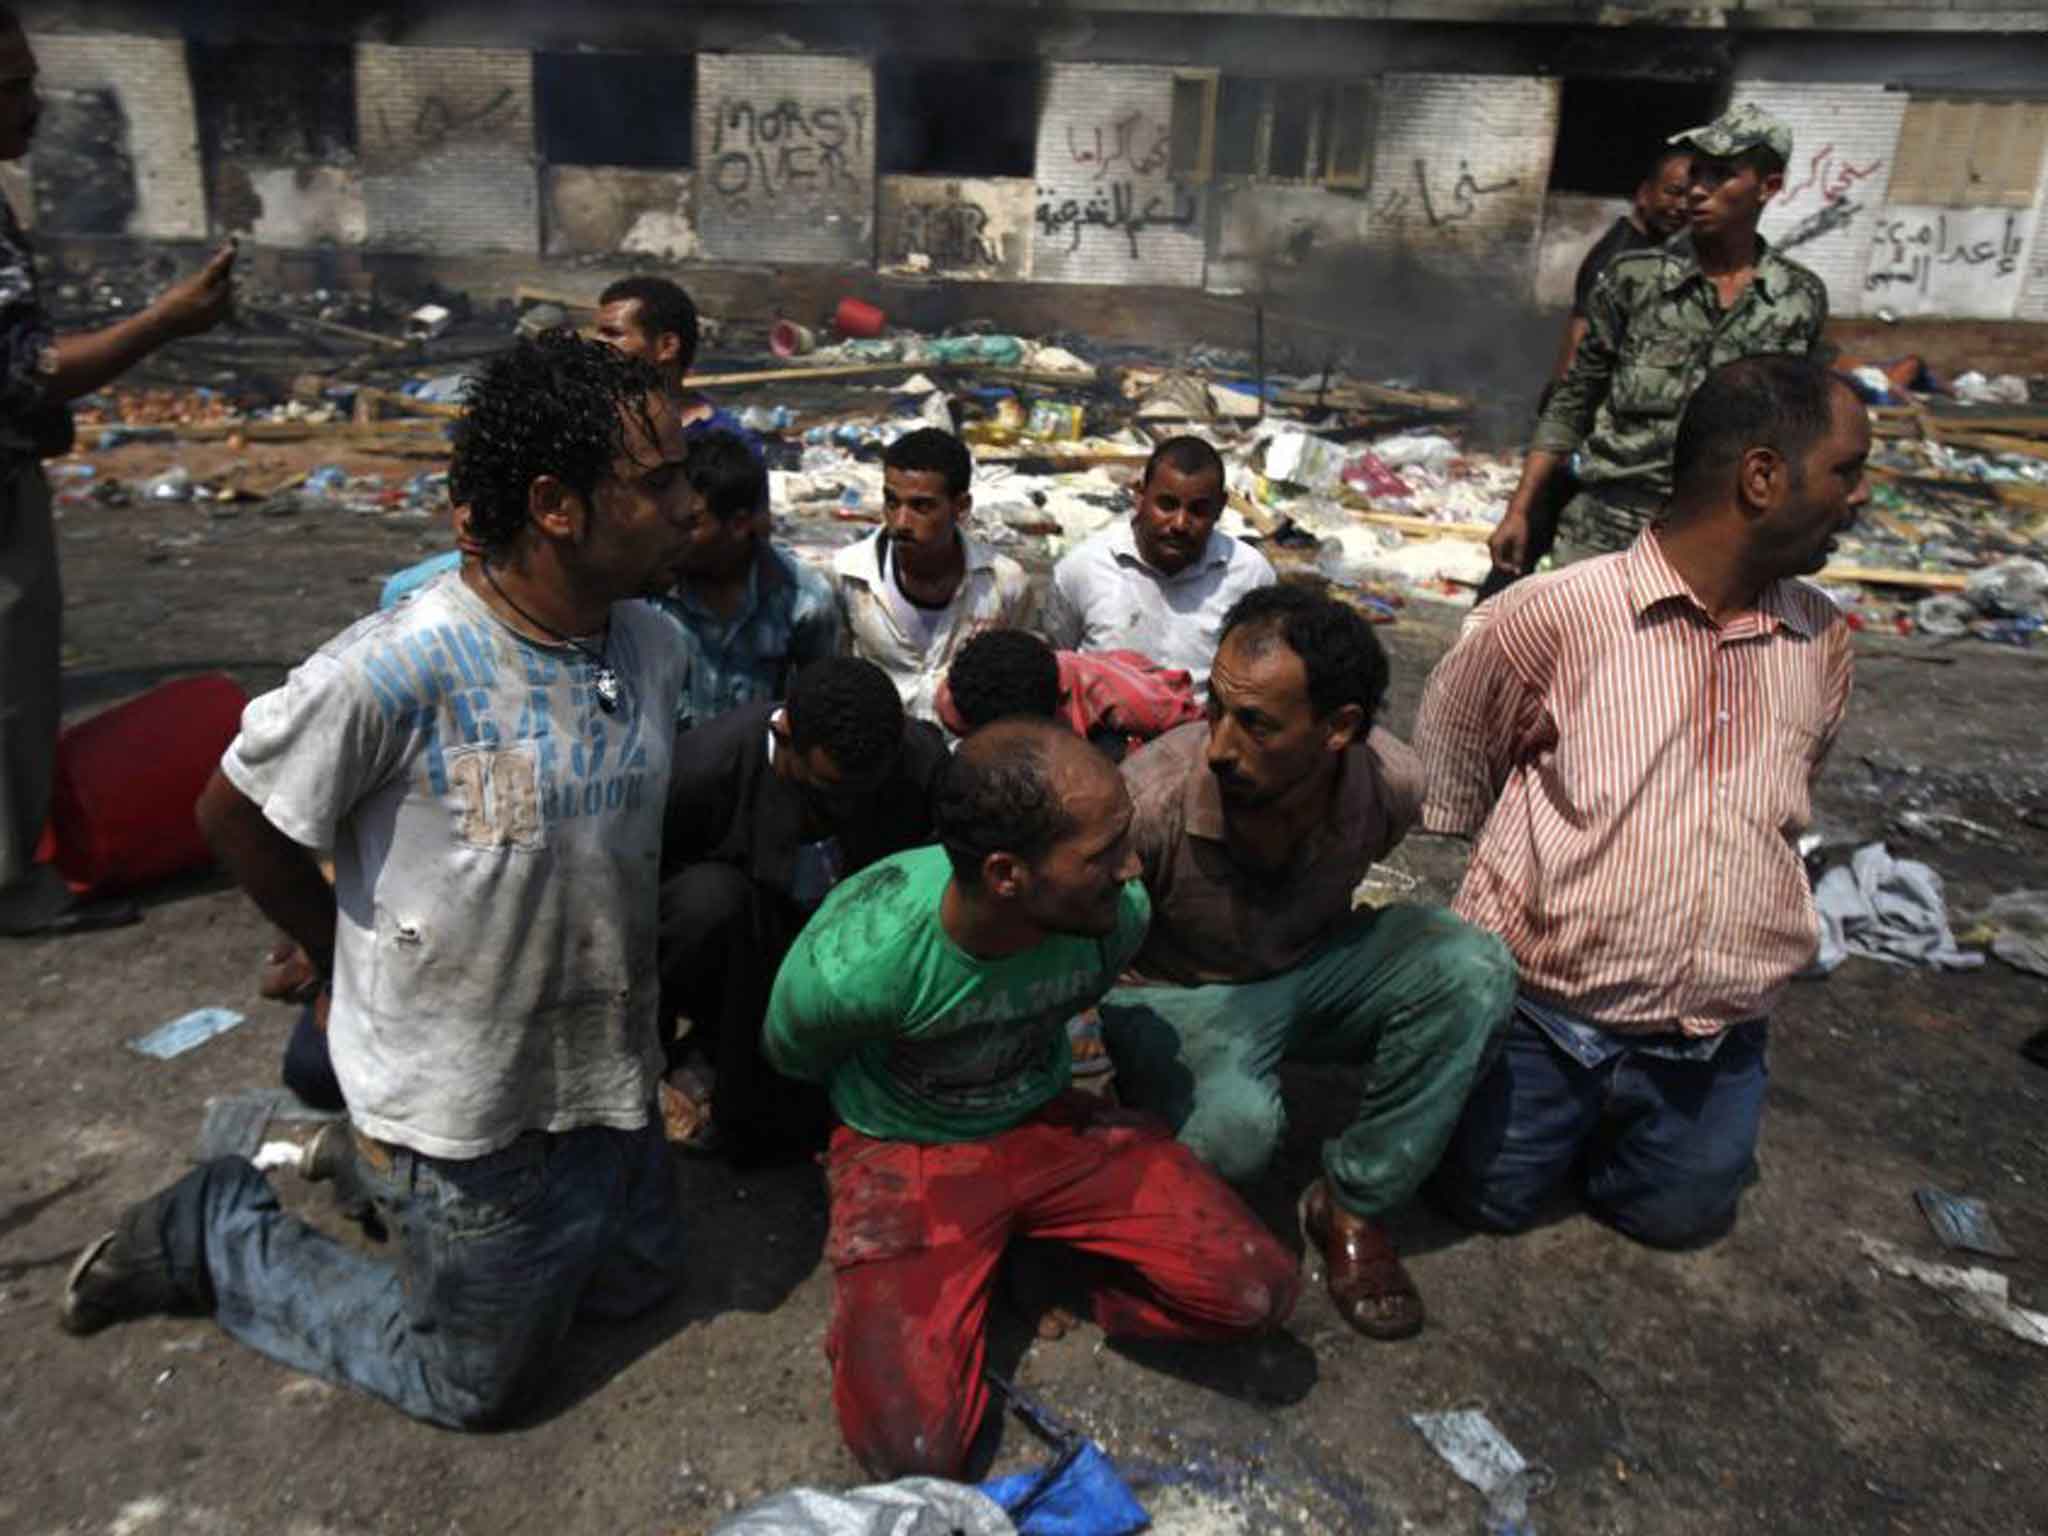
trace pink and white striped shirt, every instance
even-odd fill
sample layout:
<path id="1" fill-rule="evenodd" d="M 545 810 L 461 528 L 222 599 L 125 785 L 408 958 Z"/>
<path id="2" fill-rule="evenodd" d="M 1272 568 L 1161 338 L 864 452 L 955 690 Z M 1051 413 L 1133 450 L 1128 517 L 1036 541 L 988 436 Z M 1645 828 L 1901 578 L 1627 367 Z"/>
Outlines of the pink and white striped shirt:
<path id="1" fill-rule="evenodd" d="M 1851 633 L 1825 594 L 1799 581 L 1774 582 L 1751 611 L 1717 626 L 1648 531 L 1627 550 L 1518 583 L 1476 610 L 1427 683 L 1416 735 L 1425 775 L 1424 829 L 1478 838 L 1454 910 L 1502 937 L 1517 960 L 1526 993 L 1615 1032 L 1679 1031 L 1704 1037 L 1769 1011 L 1788 980 L 1812 959 L 1818 922 L 1795 839 L 1811 820 L 1810 789 L 1842 721 L 1852 681 Z"/>

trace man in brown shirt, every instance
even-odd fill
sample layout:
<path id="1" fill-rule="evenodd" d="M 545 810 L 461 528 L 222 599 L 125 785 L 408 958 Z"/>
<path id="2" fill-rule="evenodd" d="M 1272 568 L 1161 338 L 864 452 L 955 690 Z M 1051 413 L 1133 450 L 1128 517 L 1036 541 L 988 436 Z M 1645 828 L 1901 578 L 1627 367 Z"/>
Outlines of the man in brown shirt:
<path id="1" fill-rule="evenodd" d="M 1514 965 L 1501 942 L 1440 909 L 1412 906 L 1353 911 L 1353 893 L 1368 868 L 1414 825 L 1422 797 L 1420 763 L 1407 745 L 1371 723 L 1385 693 L 1389 667 L 1369 624 L 1344 604 L 1284 585 L 1250 591 L 1228 613 L 1209 684 L 1208 720 L 1175 728 L 1123 764 L 1135 811 L 1133 835 L 1154 911 L 1130 984 L 1111 993 L 1099 1008 L 1125 1099 L 1167 1117 L 1185 1143 L 1232 1181 L 1255 1179 L 1272 1159 L 1286 1127 L 1277 1073 L 1283 1059 L 1362 1066 L 1363 1098 L 1353 1126 L 1324 1146 L 1324 1172 L 1303 1198 L 1304 1229 L 1323 1252 L 1331 1298 L 1350 1326 L 1373 1338 L 1405 1338 L 1422 1327 L 1423 1305 L 1379 1221 L 1411 1195 L 1440 1156 L 1489 1043 L 1506 1022 L 1514 997 Z"/>

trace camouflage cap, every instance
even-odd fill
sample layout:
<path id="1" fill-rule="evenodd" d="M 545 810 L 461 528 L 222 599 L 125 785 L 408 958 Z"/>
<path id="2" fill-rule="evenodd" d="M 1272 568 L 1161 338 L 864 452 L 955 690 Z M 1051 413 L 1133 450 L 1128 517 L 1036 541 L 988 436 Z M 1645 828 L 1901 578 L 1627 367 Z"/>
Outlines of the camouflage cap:
<path id="1" fill-rule="evenodd" d="M 1781 161 L 1789 164 L 1794 146 L 1790 128 L 1780 119 L 1753 105 L 1741 105 L 1732 108 L 1712 123 L 1675 134 L 1667 142 L 1672 145 L 1689 148 L 1702 155 L 1717 159 L 1732 158 L 1754 148 L 1768 149 Z"/>

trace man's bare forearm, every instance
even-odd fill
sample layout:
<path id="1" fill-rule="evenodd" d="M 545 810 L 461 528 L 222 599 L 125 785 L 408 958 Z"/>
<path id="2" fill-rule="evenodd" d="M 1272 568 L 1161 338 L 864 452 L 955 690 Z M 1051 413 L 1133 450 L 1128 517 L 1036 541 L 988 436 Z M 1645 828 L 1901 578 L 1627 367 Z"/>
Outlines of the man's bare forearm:
<path id="1" fill-rule="evenodd" d="M 196 806 L 199 825 L 218 860 L 269 919 L 302 947 L 323 977 L 331 973 L 337 920 L 335 897 L 312 852 L 277 829 L 254 803 L 216 770 Z"/>
<path id="2" fill-rule="evenodd" d="M 55 341 L 56 367 L 45 383 L 50 397 L 66 402 L 105 386 L 159 348 L 169 339 L 151 310 L 145 310 L 99 330 L 60 336 Z"/>

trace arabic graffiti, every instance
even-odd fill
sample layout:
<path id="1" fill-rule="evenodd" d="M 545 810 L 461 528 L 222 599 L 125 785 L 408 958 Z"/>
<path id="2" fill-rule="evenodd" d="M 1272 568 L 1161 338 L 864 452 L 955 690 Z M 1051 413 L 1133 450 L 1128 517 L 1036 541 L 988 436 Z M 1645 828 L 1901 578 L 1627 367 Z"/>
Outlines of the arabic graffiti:
<path id="1" fill-rule="evenodd" d="M 920 254 L 928 258 L 934 270 L 994 268 L 1002 265 L 997 241 L 989 231 L 990 217 L 983 205 L 962 197 L 938 202 L 915 202 L 902 205 L 897 214 L 895 260 L 900 263 Z"/>
<path id="2" fill-rule="evenodd" d="M 1844 200 L 1830 202 L 1805 218 L 1775 241 L 1776 248 L 1781 253 L 1811 242 L 1850 225 L 1861 210 L 1861 204 Z"/>
<path id="3" fill-rule="evenodd" d="M 1401 185 L 1390 188 L 1375 207 L 1376 217 L 1403 222 L 1411 209 L 1419 208 L 1430 229 L 1436 229 L 1470 220 L 1478 214 L 1482 200 L 1519 187 L 1521 178 L 1511 177 L 1492 183 L 1480 183 L 1471 171 L 1468 161 L 1460 159 L 1458 174 L 1447 195 L 1431 189 L 1428 161 L 1420 156 L 1412 162 L 1413 193 Z"/>
<path id="4" fill-rule="evenodd" d="M 2027 240 L 2015 213 L 2000 215 L 1995 233 L 1984 235 L 1985 220 L 1958 214 L 1953 224 L 1946 213 L 1886 217 L 1877 224 L 1865 277 L 1865 291 L 1902 288 L 1924 295 L 1947 268 L 1971 269 L 1977 282 L 2013 277 L 2018 273 Z"/>
<path id="5" fill-rule="evenodd" d="M 1093 180 L 1102 181 L 1119 165 L 1125 167 L 1125 175 L 1141 178 L 1153 176 L 1166 169 L 1170 158 L 1171 129 L 1169 123 L 1149 123 L 1143 111 L 1133 111 L 1107 124 L 1096 123 L 1085 139 L 1077 136 L 1074 125 L 1068 124 L 1065 137 L 1074 164 L 1092 167 Z"/>
<path id="6" fill-rule="evenodd" d="M 1140 205 L 1138 184 L 1128 177 L 1097 186 L 1084 201 L 1072 196 L 1061 199 L 1055 189 L 1040 186 L 1034 216 L 1041 232 L 1050 237 L 1069 232 L 1068 251 L 1078 250 L 1085 229 L 1096 228 L 1122 232 L 1128 240 L 1130 258 L 1134 261 L 1140 257 L 1140 235 L 1149 228 L 1186 228 L 1196 223 L 1197 209 L 1193 198 L 1172 184 L 1147 196 Z"/>
<path id="7" fill-rule="evenodd" d="M 1867 179 L 1883 167 L 1884 161 L 1878 158 L 1859 168 L 1836 156 L 1836 146 L 1831 143 L 1824 146 L 1809 159 L 1806 178 L 1786 187 L 1780 196 L 1780 206 L 1789 209 L 1811 193 L 1816 194 L 1824 205 L 1841 203 L 1857 182 Z"/>
<path id="8" fill-rule="evenodd" d="M 787 98 L 763 106 L 746 100 L 721 100 L 717 106 L 707 186 L 735 214 L 747 213 L 756 199 L 766 204 L 853 198 L 861 188 L 856 166 L 865 157 L 867 104 L 861 97 L 849 96 L 841 103 L 806 105 Z"/>

